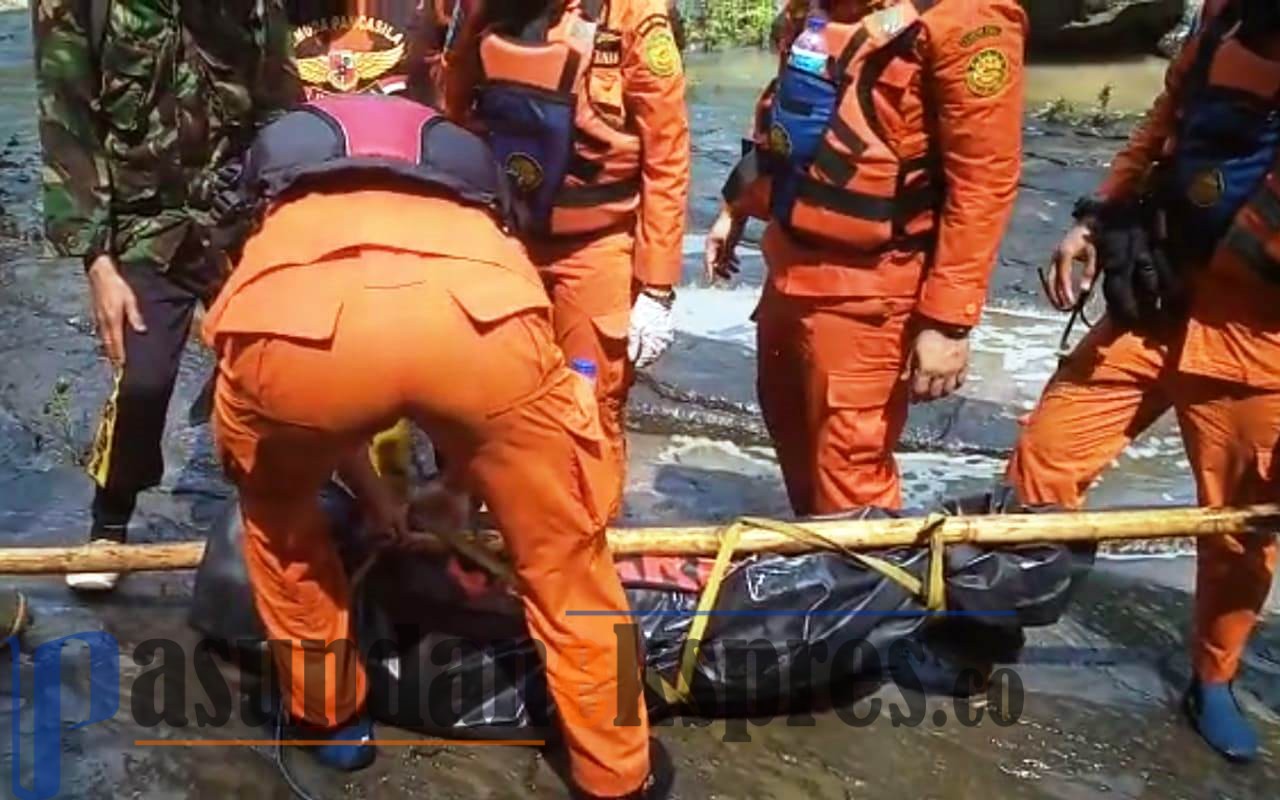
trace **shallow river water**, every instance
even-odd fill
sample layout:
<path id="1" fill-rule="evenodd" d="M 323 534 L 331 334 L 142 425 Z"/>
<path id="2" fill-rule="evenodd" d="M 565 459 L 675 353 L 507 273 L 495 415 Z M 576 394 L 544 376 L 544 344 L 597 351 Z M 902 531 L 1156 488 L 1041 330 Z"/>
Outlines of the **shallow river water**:
<path id="1" fill-rule="evenodd" d="M 1268 752 L 1259 766 L 1233 769 L 1206 751 L 1181 722 L 1177 701 L 1188 672 L 1182 644 L 1188 622 L 1192 561 L 1167 547 L 1142 547 L 1114 554 L 1081 580 L 1076 601 L 1061 624 L 1031 631 L 1016 672 L 1026 694 L 1017 721 L 958 725 L 954 701 L 931 696 L 925 725 L 895 726 L 887 713 L 863 728 L 847 724 L 848 713 L 822 712 L 805 719 L 719 723 L 680 721 L 659 730 L 677 760 L 680 798 L 767 798 L 816 800 L 890 796 L 929 798 L 1260 798 L 1273 796 L 1280 772 L 1280 629 L 1269 616 L 1250 650 L 1241 683 L 1243 702 L 1261 726 Z M 691 231 L 679 315 L 681 341 L 670 358 L 637 389 L 627 520 L 657 524 L 786 513 L 777 468 L 753 414 L 750 312 L 758 294 L 762 264 L 749 246 L 742 281 L 729 290 L 698 287 L 699 235 L 715 211 L 717 191 L 773 57 L 754 52 L 690 58 L 695 157 Z M 0 536 L 7 545 L 77 542 L 87 525 L 88 482 L 74 465 L 87 443 L 108 381 L 86 320 L 83 279 L 74 264 L 38 259 L 34 185 L 38 169 L 27 31 L 23 14 L 0 15 L 0 401 Z M 1062 229 L 1073 198 L 1089 188 L 1119 142 L 1108 132 L 1080 131 L 1028 119 L 1024 192 L 993 285 L 991 307 L 975 337 L 974 378 L 959 401 L 914 414 L 901 462 L 911 505 L 990 487 L 997 478 L 1018 423 L 1053 368 L 1062 320 L 1040 300 L 1034 271 Z M 142 740 L 261 738 L 262 731 L 197 727 L 149 726 L 129 713 L 141 666 L 131 656 L 138 643 L 156 636 L 193 644 L 186 620 L 190 574 L 135 576 L 110 598 L 90 603 L 75 598 L 56 580 L 22 580 L 36 607 L 35 641 L 84 630 L 107 630 L 124 648 L 122 709 L 111 721 L 63 734 L 60 797 L 288 798 L 266 747 L 162 747 Z M 298 779 L 316 798 L 359 797 L 505 798 L 565 796 L 560 783 L 531 748 L 384 746 L 377 766 L 359 776 L 335 778 L 293 758 Z M 184 364 L 166 448 L 169 466 L 163 486 L 141 501 L 138 541 L 186 540 L 204 535 L 229 496 L 210 453 L 207 429 L 189 427 L 184 413 L 207 367 L 207 357 L 193 347 Z M 1090 498 L 1098 506 L 1187 504 L 1194 496 L 1174 424 L 1164 421 L 1116 464 Z M 1136 109 L 1148 102 L 1159 86 L 1160 64 L 1145 61 L 1117 66 L 1036 66 L 1029 80 L 1033 106 L 1062 97 L 1087 105 L 1107 83 L 1114 85 L 1113 108 Z M 4 796 L 15 764 L 28 770 L 29 737 L 0 736 Z M 83 719 L 85 675 L 64 671 L 65 720 Z M 0 709 L 0 723 L 31 731 L 29 705 L 13 699 Z M 860 716 L 873 700 L 903 705 L 903 694 L 889 686 L 854 705 Z M 31 668 L 20 665 L 21 688 L 0 686 L 27 697 Z"/>

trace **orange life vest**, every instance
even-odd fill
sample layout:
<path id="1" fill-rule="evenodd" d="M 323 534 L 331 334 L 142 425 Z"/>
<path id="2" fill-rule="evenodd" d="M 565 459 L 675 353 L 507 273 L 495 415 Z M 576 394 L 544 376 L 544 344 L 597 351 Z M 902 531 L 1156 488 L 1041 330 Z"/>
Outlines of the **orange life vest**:
<path id="1" fill-rule="evenodd" d="M 606 0 L 570 0 L 558 20 L 537 19 L 516 37 L 489 31 L 480 40 L 482 79 L 477 95 L 476 111 L 488 131 L 491 147 L 511 177 L 528 211 L 527 230 L 535 234 L 560 236 L 592 233 L 625 224 L 634 218 L 639 205 L 641 182 L 641 147 L 638 135 L 631 129 L 622 103 L 620 82 L 621 34 L 604 26 L 609 13 L 601 14 Z"/>
<path id="2" fill-rule="evenodd" d="M 1210 221 L 1215 210 L 1230 217 L 1214 229 L 1205 232 L 1221 236 L 1221 245 L 1268 281 L 1280 285 L 1280 64 L 1253 53 L 1233 37 L 1213 43 L 1213 27 L 1231 24 L 1231 6 L 1210 23 L 1210 29 L 1202 39 L 1201 48 L 1214 44 L 1213 51 L 1203 56 L 1206 85 L 1231 101 L 1227 108 L 1208 107 L 1212 119 L 1208 127 L 1220 130 L 1217 159 L 1208 159 L 1177 186 L 1185 205 L 1206 215 Z M 1177 165 L 1179 151 L 1186 143 L 1175 139 L 1170 161 Z M 1179 133 L 1186 136 L 1185 110 Z M 1198 88 L 1193 76 L 1189 90 L 1194 93 Z M 1248 193 L 1242 204 L 1238 198 L 1241 191 Z M 1187 100 L 1193 107 L 1199 98 L 1192 96 Z M 1176 218 L 1171 224 L 1182 225 Z"/>
<path id="3" fill-rule="evenodd" d="M 771 216 L 795 237 L 820 240 L 862 253 L 926 248 L 933 240 L 943 187 L 927 126 L 897 142 L 887 141 L 874 90 L 878 86 L 906 87 L 919 80 L 922 66 L 915 49 L 921 18 L 939 0 L 906 0 L 850 23 L 828 22 L 821 32 L 829 55 L 825 74 L 817 75 L 784 63 L 768 110 L 758 119 L 757 144 L 773 177 Z"/>

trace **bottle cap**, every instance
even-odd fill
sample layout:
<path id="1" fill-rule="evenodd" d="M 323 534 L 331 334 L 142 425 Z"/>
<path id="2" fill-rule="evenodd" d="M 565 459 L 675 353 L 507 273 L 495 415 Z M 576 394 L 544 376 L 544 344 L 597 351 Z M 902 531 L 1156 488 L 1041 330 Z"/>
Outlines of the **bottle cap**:
<path id="1" fill-rule="evenodd" d="M 593 360 L 582 358 L 573 358 L 569 364 L 570 368 L 575 372 L 592 379 L 596 378 L 598 374 L 598 369 L 596 364 Z"/>

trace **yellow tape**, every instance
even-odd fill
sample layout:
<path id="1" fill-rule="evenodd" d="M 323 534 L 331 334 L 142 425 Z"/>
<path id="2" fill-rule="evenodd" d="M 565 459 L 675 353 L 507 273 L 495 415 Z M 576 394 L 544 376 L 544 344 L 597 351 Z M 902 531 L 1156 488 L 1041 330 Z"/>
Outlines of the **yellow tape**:
<path id="1" fill-rule="evenodd" d="M 118 399 L 124 370 L 116 368 L 112 391 L 105 404 L 94 439 L 86 466 L 86 471 L 99 488 L 105 488 L 110 474 L 111 462 L 111 452 L 114 441 L 115 428 L 118 417 Z"/>

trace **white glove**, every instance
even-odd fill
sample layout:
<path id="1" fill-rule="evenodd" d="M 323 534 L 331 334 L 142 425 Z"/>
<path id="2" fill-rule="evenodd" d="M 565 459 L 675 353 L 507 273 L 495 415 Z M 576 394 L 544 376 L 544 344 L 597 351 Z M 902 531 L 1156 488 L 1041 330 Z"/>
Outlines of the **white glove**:
<path id="1" fill-rule="evenodd" d="M 673 310 L 674 294 L 665 301 L 643 292 L 638 295 L 631 313 L 628 354 L 631 361 L 637 369 L 648 367 L 657 361 L 674 342 L 674 333 Z"/>

